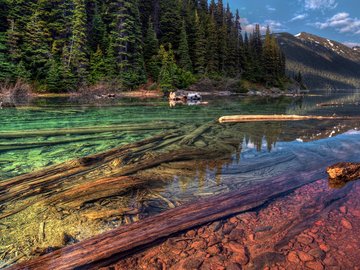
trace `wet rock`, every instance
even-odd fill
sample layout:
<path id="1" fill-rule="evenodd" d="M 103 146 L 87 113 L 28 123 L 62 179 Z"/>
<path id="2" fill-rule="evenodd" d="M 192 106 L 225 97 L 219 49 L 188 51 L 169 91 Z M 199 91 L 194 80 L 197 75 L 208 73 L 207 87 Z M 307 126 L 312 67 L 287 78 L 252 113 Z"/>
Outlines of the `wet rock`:
<path id="1" fill-rule="evenodd" d="M 208 246 L 210 247 L 217 244 L 221 242 L 221 239 L 215 235 L 213 235 L 209 237 Z"/>
<path id="2" fill-rule="evenodd" d="M 330 251 L 330 247 L 326 244 L 325 243 L 321 243 L 320 245 L 319 243 L 319 248 L 325 252 L 329 252 Z"/>
<path id="3" fill-rule="evenodd" d="M 237 224 L 238 223 L 238 219 L 235 217 L 233 217 L 229 219 L 229 222 L 233 224 Z"/>
<path id="4" fill-rule="evenodd" d="M 249 262 L 249 259 L 246 248 L 242 245 L 238 243 L 234 242 L 230 242 L 224 247 L 226 248 L 234 253 L 232 259 L 233 262 L 245 265 Z"/>
<path id="5" fill-rule="evenodd" d="M 189 258 L 182 261 L 181 261 L 172 267 L 170 268 L 173 270 L 198 270 L 204 261 L 204 259 L 199 258 L 189 257 Z"/>
<path id="6" fill-rule="evenodd" d="M 320 248 L 316 248 L 311 250 L 310 249 L 309 254 L 318 259 L 322 260 L 326 257 L 326 253 L 322 250 Z"/>
<path id="7" fill-rule="evenodd" d="M 305 234 L 303 234 L 299 236 L 298 235 L 297 240 L 298 242 L 305 245 L 309 245 L 314 241 L 313 237 L 310 236 Z"/>
<path id="8" fill-rule="evenodd" d="M 347 207 L 345 206 L 341 206 L 339 209 L 341 213 L 346 214 L 347 212 Z"/>
<path id="9" fill-rule="evenodd" d="M 225 223 L 223 227 L 223 233 L 227 235 L 231 233 L 231 232 L 236 226 L 233 224 L 231 224 Z"/>
<path id="10" fill-rule="evenodd" d="M 230 263 L 226 268 L 226 270 L 242 270 L 241 264 L 240 266 L 238 263 Z"/>
<path id="11" fill-rule="evenodd" d="M 299 262 L 300 264 L 300 260 L 296 252 L 295 251 L 291 251 L 291 253 L 290 251 L 287 257 L 287 260 L 290 262 L 298 264 Z"/>
<path id="12" fill-rule="evenodd" d="M 272 226 L 261 226 L 263 227 L 259 227 L 255 228 L 254 232 L 256 233 L 261 232 L 265 232 L 270 231 L 272 230 Z"/>
<path id="13" fill-rule="evenodd" d="M 353 228 L 351 222 L 346 219 L 347 218 L 342 218 L 341 221 L 341 225 L 346 229 L 351 230 Z"/>
<path id="14" fill-rule="evenodd" d="M 249 233 L 248 238 L 250 241 L 254 241 L 255 239 L 255 235 L 254 234 L 250 234 Z"/>
<path id="15" fill-rule="evenodd" d="M 205 240 L 201 239 L 197 241 L 195 241 L 191 244 L 191 248 L 192 248 L 197 250 L 204 249 L 206 248 L 206 244 Z"/>
<path id="16" fill-rule="evenodd" d="M 187 232 L 186 235 L 188 237 L 192 238 L 196 236 L 196 231 L 195 230 L 191 230 Z"/>
<path id="17" fill-rule="evenodd" d="M 339 264 L 337 262 L 336 259 L 331 256 L 329 256 L 324 259 L 324 264 L 328 266 L 335 266 Z"/>
<path id="18" fill-rule="evenodd" d="M 218 231 L 220 228 L 221 230 L 222 224 L 220 221 L 215 221 L 217 222 L 213 222 L 209 227 L 209 229 L 210 229 L 214 232 Z"/>
<path id="19" fill-rule="evenodd" d="M 242 244 L 235 242 L 229 242 L 226 246 L 226 248 L 232 251 L 232 252 L 239 253 L 245 253 L 245 248 Z"/>
<path id="20" fill-rule="evenodd" d="M 305 266 L 313 270 L 323 270 L 324 268 L 324 267 L 321 262 L 315 261 L 310 261 L 312 262 L 308 262 L 304 265 L 307 265 Z"/>
<path id="21" fill-rule="evenodd" d="M 313 261 L 314 259 L 315 258 L 311 255 L 305 252 L 301 251 L 300 250 L 297 254 L 300 260 L 304 262 Z"/>
<path id="22" fill-rule="evenodd" d="M 260 255 L 253 259 L 254 267 L 252 268 L 257 269 L 264 269 L 265 266 L 270 265 L 283 263 L 285 261 L 285 257 L 283 254 L 275 252 L 267 252 Z"/>
<path id="23" fill-rule="evenodd" d="M 221 250 L 218 245 L 214 245 L 210 247 L 207 249 L 207 251 L 209 254 L 215 256 L 213 255 L 218 255 L 221 251 Z"/>
<path id="24" fill-rule="evenodd" d="M 239 242 L 245 237 L 245 232 L 244 230 L 235 228 L 234 231 L 233 229 L 229 235 L 229 240 Z"/>

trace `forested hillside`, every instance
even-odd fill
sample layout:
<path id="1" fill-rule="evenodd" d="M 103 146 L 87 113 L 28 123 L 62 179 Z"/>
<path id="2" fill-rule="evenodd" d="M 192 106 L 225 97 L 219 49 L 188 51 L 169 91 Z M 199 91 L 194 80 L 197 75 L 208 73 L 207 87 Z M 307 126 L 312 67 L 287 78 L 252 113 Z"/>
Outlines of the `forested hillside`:
<path id="1" fill-rule="evenodd" d="M 253 33 L 241 33 L 240 12 L 233 13 L 228 4 L 225 8 L 222 0 L 208 2 L 207 0 L 56 0 L 49 1 L 35 0 L 0 0 L 0 82 L 20 80 L 31 83 L 38 90 L 52 92 L 72 90 L 84 85 L 92 85 L 103 82 L 115 82 L 124 89 L 134 89 L 148 81 L 157 82 L 162 90 L 166 91 L 176 88 L 185 88 L 201 77 L 235 77 L 271 85 L 279 85 L 285 75 L 285 59 L 269 29 L 263 42 L 258 25 Z"/>

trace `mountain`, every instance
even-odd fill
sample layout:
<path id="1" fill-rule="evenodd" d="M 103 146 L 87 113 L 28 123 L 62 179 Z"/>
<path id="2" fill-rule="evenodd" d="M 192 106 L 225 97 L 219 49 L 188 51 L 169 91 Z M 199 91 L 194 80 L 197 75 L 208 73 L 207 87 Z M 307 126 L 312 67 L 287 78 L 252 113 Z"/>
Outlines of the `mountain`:
<path id="1" fill-rule="evenodd" d="M 300 71 L 303 75 L 304 83 L 311 89 L 360 89 L 360 47 L 350 48 L 344 44 L 304 32 L 294 36 L 288 33 L 284 33 L 276 34 L 279 43 L 287 59 L 287 72 L 290 74 L 296 74 Z"/>

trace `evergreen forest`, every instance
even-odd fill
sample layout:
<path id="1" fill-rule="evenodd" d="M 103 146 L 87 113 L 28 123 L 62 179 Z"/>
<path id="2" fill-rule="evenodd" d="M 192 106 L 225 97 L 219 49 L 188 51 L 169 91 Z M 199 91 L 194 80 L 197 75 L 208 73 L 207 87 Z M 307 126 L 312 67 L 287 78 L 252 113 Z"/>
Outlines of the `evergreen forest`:
<path id="1" fill-rule="evenodd" d="M 82 86 L 95 85 L 104 82 L 114 82 L 123 89 L 135 89 L 148 82 L 152 82 L 164 91 L 186 88 L 201 78 L 236 78 L 269 86 L 280 86 L 285 78 L 285 58 L 280 49 L 274 36 L 268 27 L 265 37 L 261 34 L 259 24 L 250 34 L 242 31 L 239 11 L 234 12 L 220 0 L 141 0 L 0 0 L 0 82 L 13 82 L 20 80 L 30 83 L 37 91 L 50 92 L 63 92 L 77 89 Z"/>

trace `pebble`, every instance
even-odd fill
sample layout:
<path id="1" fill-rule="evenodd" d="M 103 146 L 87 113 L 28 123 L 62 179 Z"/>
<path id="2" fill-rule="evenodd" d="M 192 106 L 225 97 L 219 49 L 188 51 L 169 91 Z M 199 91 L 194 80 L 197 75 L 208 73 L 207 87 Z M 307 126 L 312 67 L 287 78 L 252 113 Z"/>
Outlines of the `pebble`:
<path id="1" fill-rule="evenodd" d="M 198 240 L 200 241 L 196 241 L 191 244 L 191 248 L 198 249 L 202 249 L 206 248 L 206 242 L 203 240 Z"/>
<path id="2" fill-rule="evenodd" d="M 339 209 L 341 213 L 346 214 L 347 212 L 347 207 L 345 206 L 341 206 Z"/>
<path id="3" fill-rule="evenodd" d="M 347 219 L 343 218 L 341 220 L 341 225 L 346 229 L 351 230 L 352 228 L 352 224 Z"/>
<path id="4" fill-rule="evenodd" d="M 316 248 L 309 251 L 310 256 L 311 255 L 314 256 L 314 257 L 319 259 L 322 260 L 326 257 L 326 253 L 322 250 L 320 248 Z"/>
<path id="5" fill-rule="evenodd" d="M 314 239 L 312 239 L 314 238 L 308 235 L 303 234 L 299 236 L 298 236 L 297 240 L 299 241 L 297 242 L 304 244 L 304 245 L 308 245 L 312 243 Z"/>
<path id="6" fill-rule="evenodd" d="M 320 245 L 319 243 L 319 248 L 325 252 L 329 252 L 330 251 L 330 247 L 326 244 L 325 243 L 321 243 Z"/>
<path id="7" fill-rule="evenodd" d="M 233 217 L 229 219 L 229 222 L 233 224 L 237 224 L 238 223 L 238 219 L 235 217 Z"/>
<path id="8" fill-rule="evenodd" d="M 315 258 L 311 255 L 305 252 L 301 251 L 300 250 L 297 254 L 300 260 L 304 262 L 313 261 L 314 259 Z"/>
<path id="9" fill-rule="evenodd" d="M 330 266 L 334 266 L 338 264 L 336 260 L 331 256 L 328 256 L 328 257 L 324 259 L 324 261 L 325 265 Z"/>
<path id="10" fill-rule="evenodd" d="M 287 258 L 289 262 L 295 263 L 299 263 L 300 261 L 299 257 L 298 256 L 295 251 L 291 251 L 288 255 Z"/>
<path id="11" fill-rule="evenodd" d="M 322 262 L 314 261 L 310 261 L 312 262 L 308 262 L 304 265 L 307 265 L 305 266 L 313 270 L 323 270 L 324 268 L 324 266 L 320 263 Z"/>
<path id="12" fill-rule="evenodd" d="M 211 255 L 216 255 L 220 253 L 221 252 L 220 248 L 216 245 L 212 246 L 207 249 L 207 252 Z"/>
<path id="13" fill-rule="evenodd" d="M 230 263 L 226 268 L 226 270 L 242 270 L 241 264 L 240 266 L 238 263 Z"/>

